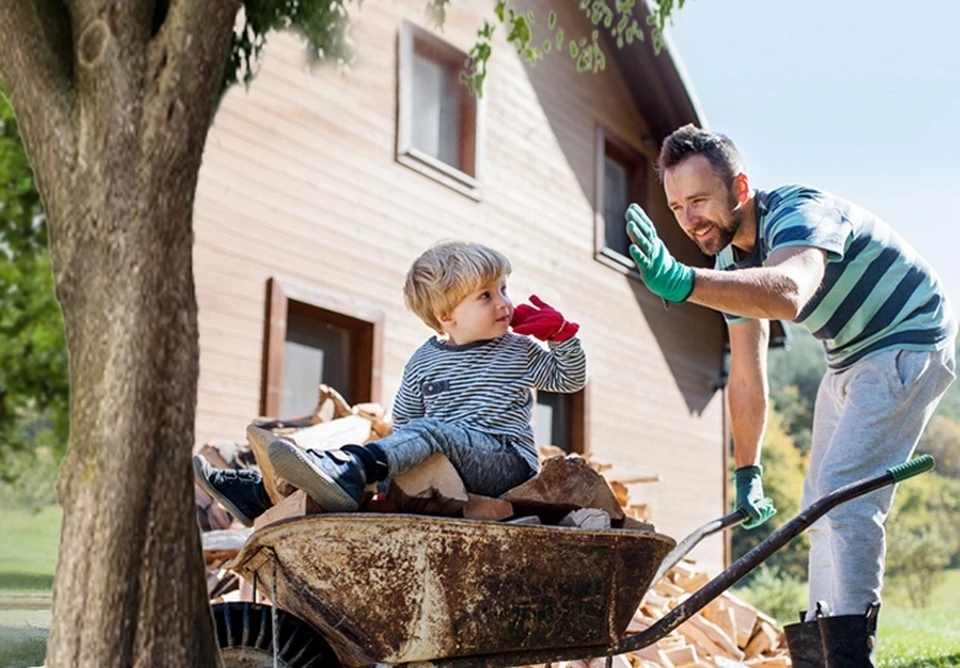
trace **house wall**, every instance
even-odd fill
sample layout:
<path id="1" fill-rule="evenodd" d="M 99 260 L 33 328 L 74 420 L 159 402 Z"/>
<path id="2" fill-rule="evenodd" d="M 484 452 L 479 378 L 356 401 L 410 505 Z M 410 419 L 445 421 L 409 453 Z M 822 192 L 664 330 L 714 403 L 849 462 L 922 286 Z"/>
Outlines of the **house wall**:
<path id="1" fill-rule="evenodd" d="M 381 400 L 389 407 L 407 357 L 431 332 L 402 306 L 401 284 L 411 260 L 440 238 L 470 238 L 505 251 L 515 268 L 508 288 L 516 302 L 534 292 L 580 323 L 590 373 L 587 415 L 591 451 L 626 475 L 661 474 L 662 482 L 632 486 L 631 500 L 650 502 L 658 529 L 677 538 L 722 512 L 721 395 L 713 389 L 719 377 L 722 323 L 717 315 L 688 304 L 665 308 L 635 279 L 593 258 L 596 123 L 641 149 L 648 130 L 613 63 L 597 74 L 578 73 L 566 53 L 555 53 L 530 68 L 502 40 L 496 43 L 485 91 L 486 116 L 482 165 L 483 199 L 478 202 L 396 162 L 397 34 L 402 19 L 426 26 L 422 0 L 366 0 L 354 26 L 359 59 L 347 73 L 330 66 L 310 67 L 298 38 L 288 34 L 272 35 L 258 76 L 249 90 L 237 85 L 224 98 L 207 142 L 196 202 L 195 273 L 200 314 L 201 367 L 197 427 L 198 444 L 214 438 L 243 439 L 245 425 L 260 412 L 266 283 L 274 275 L 333 294 L 344 302 L 380 309 L 385 317 Z M 492 18 L 492 4 L 451 3 L 442 38 L 468 52 L 484 18 Z M 651 172 L 649 212 L 682 257 L 699 259 L 678 233 Z M 555 8 L 568 34 L 589 34 L 574 2 Z M 704 566 L 716 570 L 722 562 L 722 542 L 714 537 L 695 552 Z M 544 23 L 552 2 L 527 2 Z"/>

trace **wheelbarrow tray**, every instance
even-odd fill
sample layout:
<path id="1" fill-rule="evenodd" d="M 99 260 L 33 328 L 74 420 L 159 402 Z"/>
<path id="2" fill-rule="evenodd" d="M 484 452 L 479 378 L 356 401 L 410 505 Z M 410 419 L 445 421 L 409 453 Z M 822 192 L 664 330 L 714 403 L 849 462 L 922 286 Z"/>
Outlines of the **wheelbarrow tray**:
<path id="1" fill-rule="evenodd" d="M 275 595 L 276 605 L 311 624 L 325 637 L 345 665 L 405 662 L 551 648 L 613 645 L 622 637 L 663 558 L 676 544 L 672 538 L 655 532 L 620 529 L 604 530 L 513 524 L 395 514 L 321 514 L 279 522 L 254 532 L 230 568 L 256 583 L 265 596 Z"/>

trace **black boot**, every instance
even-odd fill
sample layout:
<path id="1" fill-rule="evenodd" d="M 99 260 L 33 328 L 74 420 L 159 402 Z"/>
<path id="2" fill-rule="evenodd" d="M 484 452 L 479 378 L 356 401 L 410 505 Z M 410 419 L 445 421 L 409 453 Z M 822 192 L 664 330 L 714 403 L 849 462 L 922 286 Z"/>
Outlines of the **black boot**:
<path id="1" fill-rule="evenodd" d="M 874 650 L 876 643 L 877 619 L 880 603 L 869 605 L 865 615 L 849 615 L 819 618 L 818 622 L 823 644 L 827 668 L 872 668 L 876 665 L 874 659 Z"/>
<path id="2" fill-rule="evenodd" d="M 804 621 L 806 611 L 801 611 L 800 616 L 801 622 L 784 626 L 785 635 L 793 668 L 824 668 L 826 663 L 818 620 Z"/>

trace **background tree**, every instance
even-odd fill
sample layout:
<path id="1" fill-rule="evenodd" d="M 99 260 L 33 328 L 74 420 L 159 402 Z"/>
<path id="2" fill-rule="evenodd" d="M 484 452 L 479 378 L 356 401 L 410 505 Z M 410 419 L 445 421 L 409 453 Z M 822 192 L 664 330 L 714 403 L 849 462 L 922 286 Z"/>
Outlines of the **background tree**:
<path id="1" fill-rule="evenodd" d="M 218 660 L 202 569 L 199 536 L 195 526 L 189 457 L 193 442 L 198 370 L 197 309 L 192 271 L 192 208 L 203 146 L 221 93 L 235 79 L 249 80 L 271 29 L 297 29 L 305 38 L 312 57 L 340 57 L 348 15 L 343 0 L 16 0 L 0 6 L 0 78 L 9 93 L 46 213 L 55 290 L 63 313 L 70 375 L 70 437 L 58 487 L 63 516 L 47 666 L 163 666 L 216 665 Z M 495 6 L 496 22 L 480 28 L 471 81 L 484 72 L 496 24 L 508 26 L 507 40 L 525 57 L 534 58 L 530 14 L 518 15 L 501 2 Z M 611 31 L 618 42 L 637 37 L 631 2 L 584 1 L 580 5 L 597 25 Z M 570 46 L 571 57 L 591 50 L 591 67 L 600 68 L 596 32 Z M 662 27 L 674 7 L 671 0 L 651 17 L 651 25 Z M 441 15 L 448 0 L 433 0 L 429 5 Z"/>
<path id="2" fill-rule="evenodd" d="M 65 449 L 68 431 L 67 396 L 68 392 L 67 361 L 61 313 L 53 293 L 53 281 L 47 249 L 46 221 L 12 109 L 4 92 L 0 88 L 0 474 L 8 477 L 34 455 L 23 451 L 42 446 L 55 449 L 59 454 Z M 10 459 L 18 455 L 20 466 L 10 467 Z"/>
<path id="3" fill-rule="evenodd" d="M 960 564 L 960 527 L 956 520 L 960 507 L 960 482 L 934 473 L 928 474 L 899 487 L 895 495 L 894 505 L 886 524 L 888 545 L 886 562 L 890 585 L 903 592 L 914 607 L 920 608 L 928 606 L 935 585 L 942 581 L 944 567 Z"/>
<path id="4" fill-rule="evenodd" d="M 745 554 L 799 512 L 806 463 L 804 457 L 785 430 L 783 418 L 771 409 L 762 445 L 762 464 L 764 468 L 764 490 L 773 500 L 779 513 L 762 525 L 749 531 L 737 530 L 732 533 L 732 550 L 734 560 Z M 806 560 L 809 544 L 806 534 L 801 535 L 765 561 L 766 566 L 776 572 L 802 580 L 806 578 Z"/>
<path id="5" fill-rule="evenodd" d="M 918 445 L 918 451 L 934 456 L 937 463 L 936 468 L 937 472 L 947 477 L 960 481 L 960 424 L 953 419 L 937 413 L 933 418 L 922 436 Z"/>

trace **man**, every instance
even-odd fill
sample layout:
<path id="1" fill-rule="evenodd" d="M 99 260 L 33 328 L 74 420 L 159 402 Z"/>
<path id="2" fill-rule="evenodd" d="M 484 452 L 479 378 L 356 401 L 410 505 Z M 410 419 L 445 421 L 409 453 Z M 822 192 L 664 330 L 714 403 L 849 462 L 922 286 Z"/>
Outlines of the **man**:
<path id="1" fill-rule="evenodd" d="M 748 529 L 763 522 L 776 511 L 761 489 L 760 447 L 767 409 L 766 346 L 769 319 L 790 320 L 822 340 L 829 365 L 816 400 L 810 461 L 803 494 L 803 506 L 846 484 L 881 472 L 910 457 L 933 410 L 954 377 L 954 341 L 957 327 L 935 273 L 890 227 L 864 209 L 813 188 L 787 185 L 768 192 L 753 189 L 734 144 L 725 136 L 685 125 L 664 141 L 658 165 L 668 204 L 682 230 L 707 254 L 715 256 L 715 270 L 687 267 L 671 256 L 643 210 L 633 203 L 626 212 L 630 251 L 648 288 L 668 302 L 692 302 L 724 312 L 731 346 L 729 402 L 735 447 L 737 506 L 749 516 Z M 871 666 L 885 550 L 883 524 L 891 505 L 894 490 L 888 488 L 838 506 L 811 528 L 809 564 L 810 607 L 803 622 L 786 628 L 794 666 Z"/>

